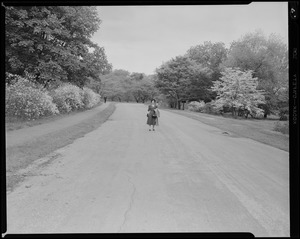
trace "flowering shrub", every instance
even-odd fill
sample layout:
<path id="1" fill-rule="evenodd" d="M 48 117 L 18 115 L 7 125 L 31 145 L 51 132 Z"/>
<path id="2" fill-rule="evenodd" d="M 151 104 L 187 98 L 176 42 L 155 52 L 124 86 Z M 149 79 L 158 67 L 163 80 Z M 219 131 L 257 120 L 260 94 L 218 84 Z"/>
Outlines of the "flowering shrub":
<path id="1" fill-rule="evenodd" d="M 24 78 L 16 76 L 14 81 L 11 81 L 10 84 L 6 84 L 6 116 L 23 118 L 24 119 L 36 119 L 46 115 L 58 114 L 59 112 L 56 106 L 52 101 L 52 97 L 45 91 L 42 91 L 38 86 Z M 11 73 L 9 77 L 13 78 L 12 77 Z"/>
<path id="2" fill-rule="evenodd" d="M 6 93 L 5 97 L 6 101 L 6 116 L 12 117 L 16 117 L 29 120 L 38 118 L 49 115 L 57 114 L 65 112 L 69 112 L 76 109 L 85 108 L 92 108 L 100 102 L 100 95 L 88 88 L 84 88 L 82 89 L 69 83 L 61 85 L 57 88 L 52 88 L 51 93 L 40 85 L 33 82 L 30 77 L 22 77 L 14 74 L 6 73 Z"/>
<path id="3" fill-rule="evenodd" d="M 8 73 L 6 71 L 6 82 L 7 86 L 11 86 L 14 85 L 18 82 L 19 86 L 28 87 L 39 89 L 41 88 L 40 86 L 34 83 L 27 78 L 25 76 L 25 78 L 19 75 Z"/>
<path id="4" fill-rule="evenodd" d="M 287 107 L 283 107 L 279 109 L 279 113 L 280 119 L 281 120 L 283 121 L 288 120 L 289 108 Z"/>
<path id="5" fill-rule="evenodd" d="M 263 118 L 264 116 L 264 110 L 256 107 L 254 110 L 250 110 L 250 112 L 252 112 L 253 117 L 256 118 Z"/>
<path id="6" fill-rule="evenodd" d="M 199 112 L 202 112 L 205 106 L 205 102 L 203 101 L 199 102 L 195 101 L 193 101 L 189 103 L 188 106 L 188 110 Z"/>
<path id="7" fill-rule="evenodd" d="M 6 72 L 5 75 L 5 82 L 9 84 L 13 84 L 16 83 L 19 79 L 23 79 L 22 78 L 21 76 L 9 73 Z"/>
<path id="8" fill-rule="evenodd" d="M 82 92 L 83 102 L 84 103 L 84 107 L 89 109 L 90 108 L 91 108 L 100 102 L 100 95 L 95 93 L 94 91 L 88 88 L 84 87 Z"/>
<path id="9" fill-rule="evenodd" d="M 72 110 L 79 109 L 84 107 L 82 89 L 74 85 L 70 84 L 65 84 L 55 89 L 52 93 L 53 101 L 57 106 L 60 112 L 69 112 Z"/>

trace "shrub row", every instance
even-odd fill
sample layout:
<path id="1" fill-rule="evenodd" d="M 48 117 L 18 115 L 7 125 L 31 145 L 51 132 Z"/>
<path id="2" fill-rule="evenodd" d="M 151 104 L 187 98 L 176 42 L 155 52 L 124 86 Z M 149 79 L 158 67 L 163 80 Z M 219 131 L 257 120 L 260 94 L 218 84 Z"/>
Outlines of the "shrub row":
<path id="1" fill-rule="evenodd" d="M 220 107 L 216 106 L 213 101 L 206 103 L 203 101 L 197 102 L 199 101 L 192 101 L 187 105 L 188 109 L 188 110 L 198 112 L 212 114 L 220 114 L 225 112 L 226 113 L 231 112 L 230 108 L 226 106 Z M 248 107 L 249 111 L 249 113 L 252 117 L 259 118 L 263 118 L 264 116 L 264 112 L 263 110 L 256 107 Z M 237 113 L 238 113 L 239 116 L 239 110 Z M 240 115 L 243 116 L 244 114 Z"/>
<path id="2" fill-rule="evenodd" d="M 7 74 L 10 79 L 15 79 L 10 84 L 6 84 L 6 116 L 12 117 L 16 117 L 28 120 L 38 119 L 44 116 L 70 112 L 70 111 L 78 109 L 87 109 L 91 108 L 100 102 L 100 95 L 85 87 L 83 89 L 71 84 L 64 84 L 55 89 L 50 92 L 36 84 L 35 84 L 28 80 L 19 76 L 13 77 L 15 75 Z"/>
<path id="3" fill-rule="evenodd" d="M 195 101 L 193 101 L 188 104 L 188 106 L 187 104 L 188 110 L 198 112 L 213 114 L 217 114 L 218 112 L 219 111 L 215 108 L 213 106 L 211 102 L 205 104 L 205 102 L 201 101 L 199 102 Z M 274 126 L 273 130 L 276 131 L 280 132 L 284 134 L 289 134 L 289 123 L 288 121 L 282 122 L 279 121 L 274 124 Z M 259 112 L 254 116 L 262 118 L 263 116 L 263 114 L 259 115 L 260 112 Z M 283 115 L 279 114 L 280 118 L 280 120 L 282 120 L 282 116 Z M 285 111 L 284 113 L 286 113 Z"/>
<path id="4" fill-rule="evenodd" d="M 192 101 L 187 105 L 188 109 L 188 110 L 197 112 L 213 114 L 217 114 L 218 112 L 218 110 L 213 106 L 212 102 L 205 103 L 204 101 L 199 101 L 201 102 L 196 101 Z"/>
<path id="5" fill-rule="evenodd" d="M 188 110 L 198 112 L 203 112 L 205 106 L 205 102 L 203 101 L 199 102 L 195 101 L 193 101 L 189 103 L 188 106 Z"/>

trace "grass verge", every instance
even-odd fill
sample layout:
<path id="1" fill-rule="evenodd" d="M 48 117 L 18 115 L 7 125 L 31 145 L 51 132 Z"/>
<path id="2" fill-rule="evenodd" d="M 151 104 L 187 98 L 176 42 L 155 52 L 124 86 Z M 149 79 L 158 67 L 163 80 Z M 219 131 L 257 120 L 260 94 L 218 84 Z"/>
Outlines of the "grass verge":
<path id="1" fill-rule="evenodd" d="M 90 118 L 82 122 L 59 131 L 53 132 L 34 139 L 21 145 L 10 147 L 6 149 L 6 167 L 7 175 L 6 180 L 7 191 L 12 191 L 15 186 L 21 181 L 23 181 L 25 176 L 21 174 L 18 174 L 18 171 L 27 167 L 34 161 L 45 156 L 54 151 L 71 143 L 78 138 L 83 136 L 101 126 L 110 116 L 114 112 L 115 108 L 115 103 L 110 103 L 110 105 L 102 111 Z"/>
<path id="2" fill-rule="evenodd" d="M 252 139 L 257 141 L 277 148 L 285 151 L 289 152 L 289 136 L 280 132 L 276 132 L 274 129 L 278 121 L 274 120 L 269 120 L 245 119 L 240 119 L 228 118 L 220 116 L 208 114 L 193 112 L 185 110 L 163 109 L 175 113 L 197 120 L 201 122 L 218 128 L 222 130 L 231 132 L 238 136 Z"/>
<path id="3" fill-rule="evenodd" d="M 77 109 L 79 110 L 72 111 L 68 113 L 58 114 L 59 115 L 54 115 L 43 117 L 39 119 L 33 120 L 27 121 L 29 120 L 22 120 L 18 118 L 6 117 L 5 119 L 5 123 L 6 131 L 18 130 L 19 129 L 30 127 L 46 123 L 53 122 L 54 120 L 58 120 L 63 118 L 67 116 L 70 116 L 75 115 L 79 112 L 83 112 L 87 110 L 88 109 Z M 102 102 L 99 103 L 92 108 L 95 108 L 104 103 Z"/>

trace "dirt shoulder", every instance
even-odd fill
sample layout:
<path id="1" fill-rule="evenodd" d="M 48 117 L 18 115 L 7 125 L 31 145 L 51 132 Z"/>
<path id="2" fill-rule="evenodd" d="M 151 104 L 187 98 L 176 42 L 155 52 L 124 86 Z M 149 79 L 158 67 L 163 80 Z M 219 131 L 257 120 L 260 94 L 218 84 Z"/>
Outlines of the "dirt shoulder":
<path id="1" fill-rule="evenodd" d="M 19 173 L 20 169 L 24 169 L 36 160 L 60 148 L 72 143 L 76 139 L 83 136 L 97 128 L 108 119 L 115 109 L 115 103 L 107 103 L 88 111 L 82 112 L 43 124 L 18 130 L 10 131 L 6 132 L 6 154 L 7 190 L 11 189 L 26 176 Z"/>
<path id="2" fill-rule="evenodd" d="M 225 118 L 225 117 L 195 112 L 171 109 L 162 109 L 168 111 L 182 115 L 193 119 L 198 120 L 203 123 L 216 127 L 222 130 L 230 132 L 239 136 L 252 139 L 257 141 L 283 150 L 289 152 L 289 136 L 272 130 L 276 121 L 268 120 L 243 119 L 239 119 Z"/>

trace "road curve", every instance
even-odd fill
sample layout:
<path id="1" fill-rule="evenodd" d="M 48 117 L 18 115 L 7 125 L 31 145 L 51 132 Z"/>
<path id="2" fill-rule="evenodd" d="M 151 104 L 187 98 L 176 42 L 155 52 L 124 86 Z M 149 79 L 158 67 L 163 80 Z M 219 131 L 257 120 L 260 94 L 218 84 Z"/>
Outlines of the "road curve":
<path id="1" fill-rule="evenodd" d="M 127 232 L 252 232 L 256 237 L 289 236 L 289 156 L 287 152 L 244 138 L 240 138 L 192 119 L 162 110 L 157 130 L 149 132 L 146 123 L 146 105 L 120 103 L 107 122 L 97 129 L 76 140 L 71 144 L 54 152 L 47 157 L 55 158 L 47 166 L 42 165 L 27 172 L 27 179 L 13 191 L 7 193 L 7 233 L 104 233 Z"/>

